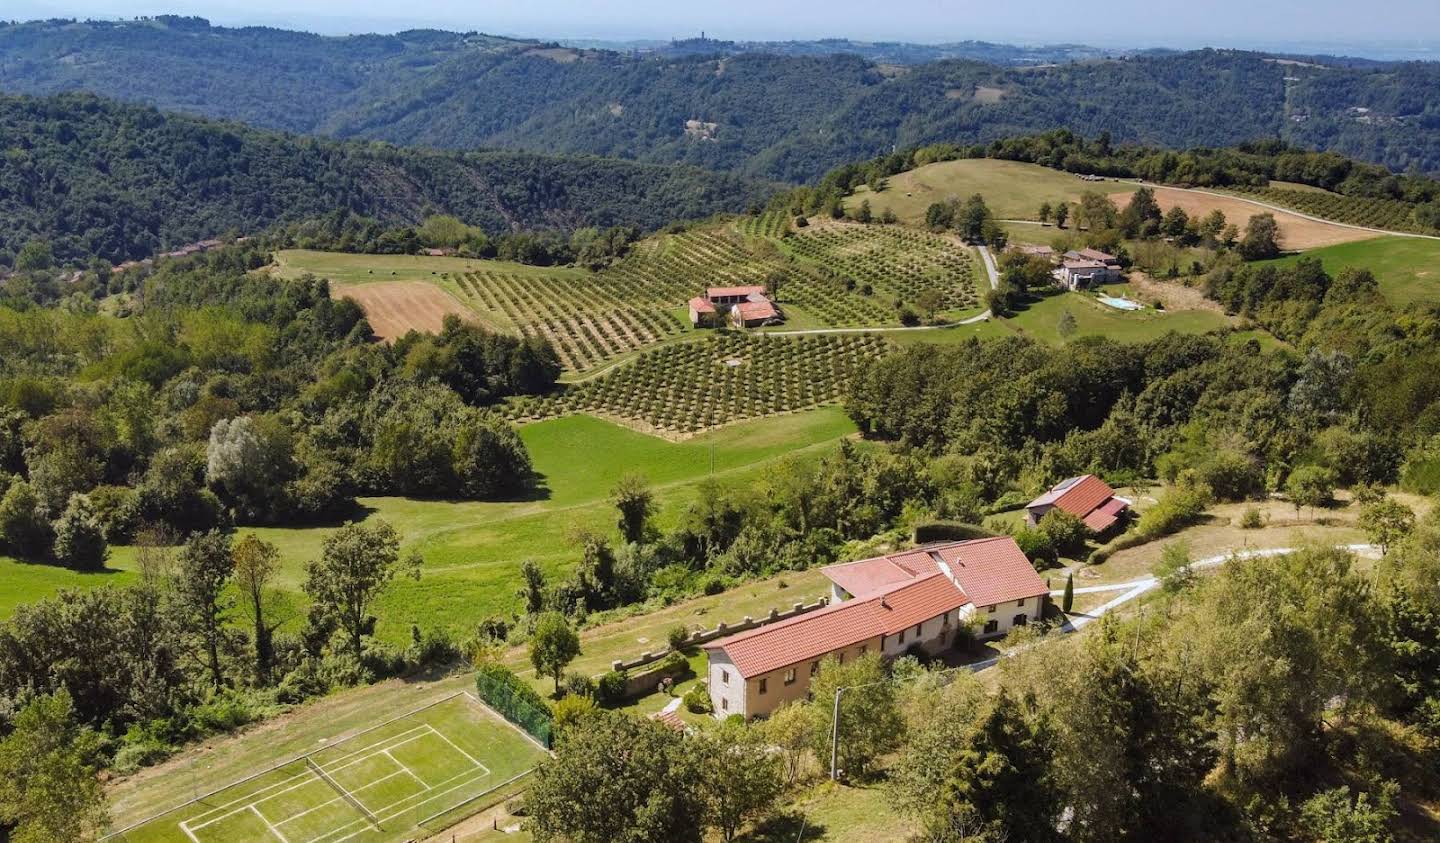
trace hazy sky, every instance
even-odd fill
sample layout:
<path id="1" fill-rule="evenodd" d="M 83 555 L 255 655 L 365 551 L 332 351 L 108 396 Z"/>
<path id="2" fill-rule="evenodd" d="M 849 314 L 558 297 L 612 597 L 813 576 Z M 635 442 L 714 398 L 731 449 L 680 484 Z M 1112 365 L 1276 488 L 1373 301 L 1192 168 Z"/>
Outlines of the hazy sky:
<path id="1" fill-rule="evenodd" d="M 220 25 L 266 24 L 331 33 L 390 31 L 413 27 L 434 27 L 549 38 L 668 38 L 705 32 L 715 38 L 764 39 L 841 37 L 932 42 L 973 39 L 1031 43 L 1064 41 L 1102 45 L 1162 46 L 1391 43 L 1398 46 L 1440 45 L 1440 0 L 1190 0 L 875 0 L 726 0 L 717 3 L 688 0 L 423 0 L 245 0 L 0 0 L 0 17 L 24 19 L 42 17 L 123 17 L 160 13 L 199 14 Z"/>

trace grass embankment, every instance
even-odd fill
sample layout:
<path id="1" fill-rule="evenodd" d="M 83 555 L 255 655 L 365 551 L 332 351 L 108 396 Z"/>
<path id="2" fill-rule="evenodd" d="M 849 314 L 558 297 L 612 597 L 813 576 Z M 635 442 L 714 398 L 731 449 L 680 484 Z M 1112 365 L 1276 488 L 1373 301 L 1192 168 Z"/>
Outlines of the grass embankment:
<path id="1" fill-rule="evenodd" d="M 412 622 L 424 628 L 446 627 L 461 633 L 487 615 L 513 609 L 521 562 L 532 558 L 553 576 L 567 572 L 578 554 L 566 537 L 577 527 L 613 533 L 615 516 L 606 498 L 611 487 L 627 472 L 635 471 L 649 478 L 660 506 L 657 522 L 663 527 L 673 526 L 694 498 L 694 487 L 712 472 L 728 481 L 747 482 L 762 474 L 770 462 L 794 454 L 819 453 L 855 429 L 839 407 L 826 408 L 729 426 L 681 443 L 664 441 L 589 416 L 570 416 L 519 428 L 542 480 L 542 492 L 531 500 L 504 502 L 454 502 L 387 497 L 362 499 L 365 520 L 385 518 L 401 532 L 407 549 L 420 550 L 425 564 L 420 581 L 400 580 L 378 608 L 380 637 L 406 642 Z M 7 615 L 17 603 L 44 597 L 65 586 L 124 582 L 135 561 L 132 547 L 115 548 L 110 565 L 121 573 L 87 575 L 0 559 L 0 571 L 21 586 L 6 588 L 0 611 Z M 261 528 L 253 531 L 280 548 L 283 559 L 277 583 L 292 605 L 293 623 L 300 623 L 300 591 L 306 562 L 318 556 L 322 542 L 335 527 Z"/>
<path id="2" fill-rule="evenodd" d="M 1331 246 L 1306 252 L 1303 256 L 1321 259 L 1327 272 L 1333 275 L 1346 268 L 1368 268 L 1375 276 L 1386 299 L 1398 307 L 1413 302 L 1440 302 L 1440 240 L 1400 237 L 1378 237 L 1373 239 Z M 1288 265 L 1298 260 L 1302 255 L 1293 255 L 1278 259 L 1274 263 Z"/>

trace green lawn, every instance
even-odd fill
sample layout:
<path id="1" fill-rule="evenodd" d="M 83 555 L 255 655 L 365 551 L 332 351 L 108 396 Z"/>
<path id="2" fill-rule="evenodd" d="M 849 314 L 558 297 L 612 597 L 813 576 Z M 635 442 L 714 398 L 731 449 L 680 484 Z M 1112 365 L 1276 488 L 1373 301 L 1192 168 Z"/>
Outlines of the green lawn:
<path id="1" fill-rule="evenodd" d="M 0 591 L 0 618 L 8 617 L 19 605 L 47 597 L 64 588 L 78 588 L 127 583 L 133 579 L 133 573 L 115 566 L 102 573 L 80 573 L 56 566 L 25 563 L 0 555 L 0 583 L 4 584 Z"/>
<path id="2" fill-rule="evenodd" d="M 1065 292 L 1050 295 L 1040 299 L 1012 317 L 934 331 L 899 332 L 887 336 L 897 343 L 926 343 L 947 344 L 961 342 L 972 337 L 987 339 L 1020 334 L 1054 345 L 1060 345 L 1067 341 L 1058 331 L 1062 311 L 1069 310 L 1076 319 L 1076 331 L 1069 339 L 1099 334 L 1125 343 L 1148 341 L 1171 331 L 1183 333 L 1203 333 L 1228 326 L 1229 320 L 1221 314 L 1210 311 L 1157 311 L 1148 307 L 1142 311 L 1124 312 L 1107 307 L 1088 294 Z"/>
<path id="3" fill-rule="evenodd" d="M 876 215 L 888 207 L 903 221 L 911 224 L 922 223 L 928 205 L 954 197 L 965 198 L 976 193 L 981 194 L 997 217 L 1009 219 L 1036 219 L 1041 202 L 1055 203 L 1063 199 L 1076 202 L 1084 191 L 1093 190 L 1108 193 L 1117 191 L 1116 182 L 1093 183 L 1082 181 L 1075 175 L 1032 164 L 989 159 L 966 159 L 932 164 L 890 177 L 885 189 L 877 194 L 862 186 L 846 201 L 847 207 L 868 199 Z"/>
<path id="4" fill-rule="evenodd" d="M 1400 237 L 1381 237 L 1306 251 L 1303 256 L 1319 258 L 1332 276 L 1347 267 L 1368 268 L 1374 273 L 1387 299 L 1398 306 L 1417 301 L 1433 302 L 1440 301 L 1440 240 Z M 1300 254 L 1277 259 L 1276 264 L 1289 264 L 1299 259 Z"/>
<path id="5" fill-rule="evenodd" d="M 368 519 L 384 518 L 401 531 L 406 549 L 419 549 L 425 562 L 421 580 L 400 580 L 379 605 L 379 634 L 390 641 L 407 642 L 411 623 L 465 633 L 484 616 L 513 609 L 521 562 L 532 558 L 551 574 L 565 573 L 578 557 L 569 537 L 577 527 L 613 534 L 615 516 L 606 496 L 624 473 L 634 471 L 649 478 L 659 505 L 658 524 L 672 526 L 693 500 L 695 486 L 712 471 L 726 481 L 749 482 L 763 474 L 768 463 L 788 455 L 819 451 L 856 430 L 840 408 L 834 406 L 728 426 L 684 442 L 670 442 L 587 416 L 572 416 L 523 426 L 519 429 L 542 480 L 542 496 L 537 499 L 507 502 L 434 501 L 389 497 L 361 499 Z M 51 566 L 26 565 L 0 558 L 0 572 L 7 576 L 0 616 L 8 615 L 18 603 L 49 596 L 61 587 L 127 581 L 134 566 L 133 548 L 115 547 L 111 563 L 118 573 L 81 575 Z M 321 544 L 334 527 L 259 528 L 252 531 L 281 548 L 282 564 L 277 578 L 285 601 L 280 611 L 297 623 L 302 621 L 300 593 L 305 563 L 319 555 Z"/>
<path id="6" fill-rule="evenodd" d="M 284 759 L 280 754 L 256 760 L 255 776 L 124 832 L 118 839 L 129 843 L 236 843 L 240 841 L 345 839 L 378 843 L 414 839 L 430 818 L 445 814 L 450 820 L 482 809 L 507 794 L 506 781 L 534 767 L 545 754 L 543 749 L 469 696 L 461 695 L 386 722 L 387 711 L 373 711 L 377 726 L 345 739 L 308 748 L 309 756 L 266 771 L 266 767 Z M 172 803 L 184 802 L 189 795 L 178 777 L 170 781 Z"/>

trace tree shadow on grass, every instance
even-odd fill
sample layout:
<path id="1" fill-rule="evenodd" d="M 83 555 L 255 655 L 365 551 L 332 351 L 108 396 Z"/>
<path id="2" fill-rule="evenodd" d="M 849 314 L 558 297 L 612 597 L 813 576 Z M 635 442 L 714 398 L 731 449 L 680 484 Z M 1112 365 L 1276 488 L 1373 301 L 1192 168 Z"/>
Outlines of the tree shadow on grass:
<path id="1" fill-rule="evenodd" d="M 764 820 L 748 831 L 735 838 L 735 843 L 797 843 L 822 839 L 825 835 L 827 830 L 825 826 L 807 819 L 799 810 L 774 815 Z"/>

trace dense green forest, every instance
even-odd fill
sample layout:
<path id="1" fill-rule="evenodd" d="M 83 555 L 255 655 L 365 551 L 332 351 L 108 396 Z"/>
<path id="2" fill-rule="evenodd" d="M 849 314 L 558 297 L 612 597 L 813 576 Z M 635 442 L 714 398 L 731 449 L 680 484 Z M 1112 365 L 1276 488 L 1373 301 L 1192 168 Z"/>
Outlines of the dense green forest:
<path id="1" fill-rule="evenodd" d="M 771 194 L 765 183 L 684 167 L 646 165 L 587 157 L 551 157 L 511 151 L 443 152 L 396 148 L 383 144 L 315 140 L 155 111 L 77 93 L 44 98 L 0 96 L 0 145 L 5 163 L 0 169 L 0 263 L 10 265 L 23 245 L 36 237 L 48 240 L 57 259 L 68 261 L 97 256 L 113 262 L 146 257 L 176 246 L 228 233 L 253 234 L 280 223 L 298 222 L 345 210 L 391 223 L 417 223 L 433 213 L 448 213 L 493 234 L 535 229 L 573 230 L 585 227 L 627 225 L 653 230 L 673 220 L 741 210 Z"/>
<path id="2" fill-rule="evenodd" d="M 1279 138 L 1310 148 L 1330 150 L 1401 170 L 1440 171 L 1440 68 L 1430 63 L 1279 63 L 1263 54 L 1210 50 L 1013 68 L 1005 56 L 965 53 L 1002 62 L 950 58 L 902 66 L 880 65 L 845 48 L 728 52 L 715 41 L 653 55 L 562 49 L 530 42 L 434 31 L 333 38 L 263 28 L 225 29 L 191 17 L 128 22 L 41 22 L 0 26 L 0 91 L 37 93 L 79 90 L 283 130 L 461 149 L 496 146 L 555 153 L 588 153 L 661 163 L 679 162 L 791 181 L 809 181 L 835 166 L 895 148 L 944 141 L 979 142 L 1066 126 L 1091 133 L 1108 130 L 1117 141 L 1171 146 L 1230 145 L 1259 138 Z"/>

